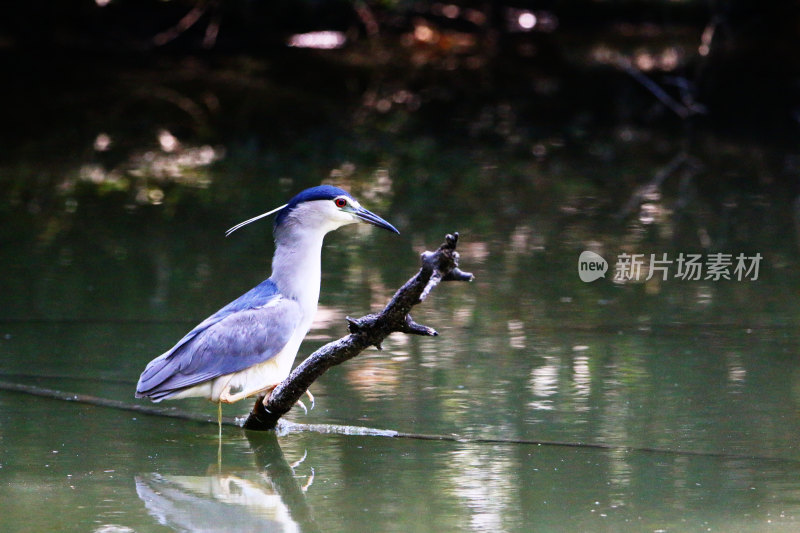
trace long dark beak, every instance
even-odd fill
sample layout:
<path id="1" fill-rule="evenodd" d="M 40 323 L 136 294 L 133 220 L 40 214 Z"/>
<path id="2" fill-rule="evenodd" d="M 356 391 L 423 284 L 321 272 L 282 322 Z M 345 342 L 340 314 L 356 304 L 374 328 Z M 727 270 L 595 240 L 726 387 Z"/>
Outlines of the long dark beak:
<path id="1" fill-rule="evenodd" d="M 353 215 L 365 222 L 398 234 L 401 233 L 391 224 L 377 215 L 364 208 L 359 206 L 358 208 L 353 211 Z"/>

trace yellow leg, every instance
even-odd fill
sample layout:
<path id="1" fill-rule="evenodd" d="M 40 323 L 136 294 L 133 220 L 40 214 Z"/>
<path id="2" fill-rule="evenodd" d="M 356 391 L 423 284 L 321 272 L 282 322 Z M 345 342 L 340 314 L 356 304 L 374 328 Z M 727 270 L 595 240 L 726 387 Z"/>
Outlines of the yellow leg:
<path id="1" fill-rule="evenodd" d="M 312 411 L 315 405 L 315 399 L 310 390 L 311 389 L 307 389 L 306 392 L 310 400 L 311 404 L 310 410 L 311 409 Z"/>
<path id="2" fill-rule="evenodd" d="M 220 402 L 229 403 L 234 403 L 246 398 L 254 396 L 271 389 L 275 386 L 253 390 L 247 391 L 242 391 L 235 394 L 231 394 L 230 387 L 226 387 L 221 394 L 219 398 Z"/>
<path id="3" fill-rule="evenodd" d="M 222 433 L 222 427 L 221 423 L 222 419 L 222 403 L 221 401 L 216 403 L 218 403 L 218 436 L 221 441 Z"/>
<path id="4" fill-rule="evenodd" d="M 222 419 L 222 401 L 218 402 L 218 470 L 221 470 L 222 456 L 222 427 L 221 423 Z"/>

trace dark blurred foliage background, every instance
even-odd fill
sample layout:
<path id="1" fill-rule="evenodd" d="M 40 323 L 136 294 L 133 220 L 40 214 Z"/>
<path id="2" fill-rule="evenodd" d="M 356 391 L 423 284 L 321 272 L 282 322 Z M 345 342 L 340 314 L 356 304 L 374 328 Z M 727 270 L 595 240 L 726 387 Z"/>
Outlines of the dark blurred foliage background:
<path id="1" fill-rule="evenodd" d="M 279 201 L 292 191 L 328 178 L 355 188 L 386 188 L 408 202 L 396 216 L 435 226 L 441 198 L 448 198 L 449 217 L 476 215 L 475 227 L 497 224 L 511 233 L 522 212 L 558 213 L 555 227 L 567 227 L 575 214 L 595 226 L 609 219 L 651 222 L 668 213 L 670 235 L 689 234 L 697 246 L 709 249 L 741 236 L 751 242 L 761 233 L 785 235 L 787 249 L 794 250 L 800 219 L 796 202 L 800 164 L 800 47 L 797 42 L 800 19 L 797 1 L 554 0 L 503 2 L 172 0 L 66 0 L 7 3 L 0 18 L 0 199 L 0 215 L 9 215 L 8 237 L 31 223 L 44 241 L 76 213 L 96 218 L 96 209 L 141 211 L 157 205 L 159 215 L 190 224 L 205 213 L 233 220 Z M 483 206 L 493 217 L 480 220 Z"/>
<path id="2" fill-rule="evenodd" d="M 194 115 L 196 133 L 212 135 L 228 126 L 244 133 L 249 122 L 217 123 L 228 109 L 222 87 L 240 98 L 243 89 L 268 82 L 290 93 L 296 88 L 325 95 L 334 108 L 347 109 L 359 100 L 389 96 L 396 107 L 421 108 L 425 127 L 442 127 L 458 136 L 480 128 L 487 100 L 502 102 L 510 109 L 520 134 L 536 135 L 535 129 L 575 130 L 627 121 L 676 127 L 686 122 L 730 134 L 784 139 L 790 144 L 798 126 L 798 6 L 796 1 L 549 0 L 520 2 L 306 1 L 202 0 L 196 1 L 98 0 L 12 2 L 4 6 L 0 24 L 0 56 L 5 80 L 0 89 L 4 103 L 3 144 L 12 149 L 41 134 L 40 126 L 92 129 L 93 121 L 107 117 L 107 107 L 148 94 L 191 114 L 189 97 L 203 116 L 220 110 L 216 118 L 200 125 L 201 115 Z M 322 31 L 342 32 L 338 50 L 327 54 L 309 50 L 319 46 L 287 48 L 293 36 Z M 314 103 L 303 102 L 299 109 L 285 110 L 301 125 L 305 118 L 320 118 Z M 183 93 L 179 84 L 205 84 L 206 97 Z M 259 125 L 261 108 L 255 107 L 239 113 Z M 462 130 L 438 118 L 452 116 L 455 107 Z M 638 79 L 634 71 L 658 86 L 664 98 Z M 94 109 L 99 117 L 69 114 Z M 326 109 L 322 116 L 334 115 L 338 109 Z M 148 69 L 150 78 L 136 79 Z"/>

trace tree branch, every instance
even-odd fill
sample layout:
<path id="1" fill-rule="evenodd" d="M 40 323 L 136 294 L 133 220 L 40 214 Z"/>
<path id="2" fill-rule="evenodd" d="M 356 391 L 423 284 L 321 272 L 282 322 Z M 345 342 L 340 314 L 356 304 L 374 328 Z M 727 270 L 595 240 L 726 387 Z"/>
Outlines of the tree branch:
<path id="1" fill-rule="evenodd" d="M 246 429 L 257 430 L 273 430 L 279 419 L 293 407 L 314 381 L 330 368 L 356 356 L 371 345 L 380 349 L 384 339 L 393 332 L 430 336 L 439 335 L 434 329 L 416 323 L 409 314 L 413 306 L 422 302 L 441 281 L 471 281 L 474 275 L 458 270 L 459 255 L 456 251 L 458 233 L 446 235 L 445 242 L 434 252 L 424 252 L 421 257 L 422 265 L 418 273 L 404 284 L 380 313 L 370 314 L 357 319 L 347 318 L 350 334 L 320 348 L 295 368 L 289 376 L 273 390 L 265 402 L 263 396 L 257 399 L 252 411 L 242 426 Z"/>

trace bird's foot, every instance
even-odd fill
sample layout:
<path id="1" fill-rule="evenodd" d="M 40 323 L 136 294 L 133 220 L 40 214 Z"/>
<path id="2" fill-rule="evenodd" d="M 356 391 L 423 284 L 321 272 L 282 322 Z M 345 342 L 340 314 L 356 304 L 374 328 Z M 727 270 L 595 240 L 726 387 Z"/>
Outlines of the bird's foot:
<path id="1" fill-rule="evenodd" d="M 237 402 L 243 399 L 255 396 L 262 397 L 263 395 L 263 404 L 266 406 L 270 393 L 274 387 L 255 390 L 241 390 L 233 395 L 230 387 L 226 387 L 220 395 L 219 401 L 225 403 L 232 403 Z"/>
<path id="2" fill-rule="evenodd" d="M 313 395 L 310 391 L 310 389 L 307 389 L 306 392 L 310 400 L 310 410 L 313 410 L 315 406 L 315 399 Z"/>
<path id="3" fill-rule="evenodd" d="M 243 399 L 249 395 L 244 393 L 232 394 L 230 392 L 230 388 L 226 388 L 220 395 L 219 400 L 220 403 L 228 403 L 228 404 L 237 402 L 242 399 Z"/>
<path id="4" fill-rule="evenodd" d="M 297 403 L 304 410 L 304 414 L 308 415 L 308 410 L 302 400 L 298 400 Z"/>
<path id="5" fill-rule="evenodd" d="M 307 394 L 311 402 L 311 406 L 310 409 L 306 408 L 306 407 L 302 400 L 298 400 L 297 403 L 298 404 L 303 408 L 305 414 L 308 415 L 308 414 L 311 409 L 312 411 L 315 406 L 315 399 L 313 395 L 310 391 L 311 390 L 306 390 L 306 394 Z"/>

